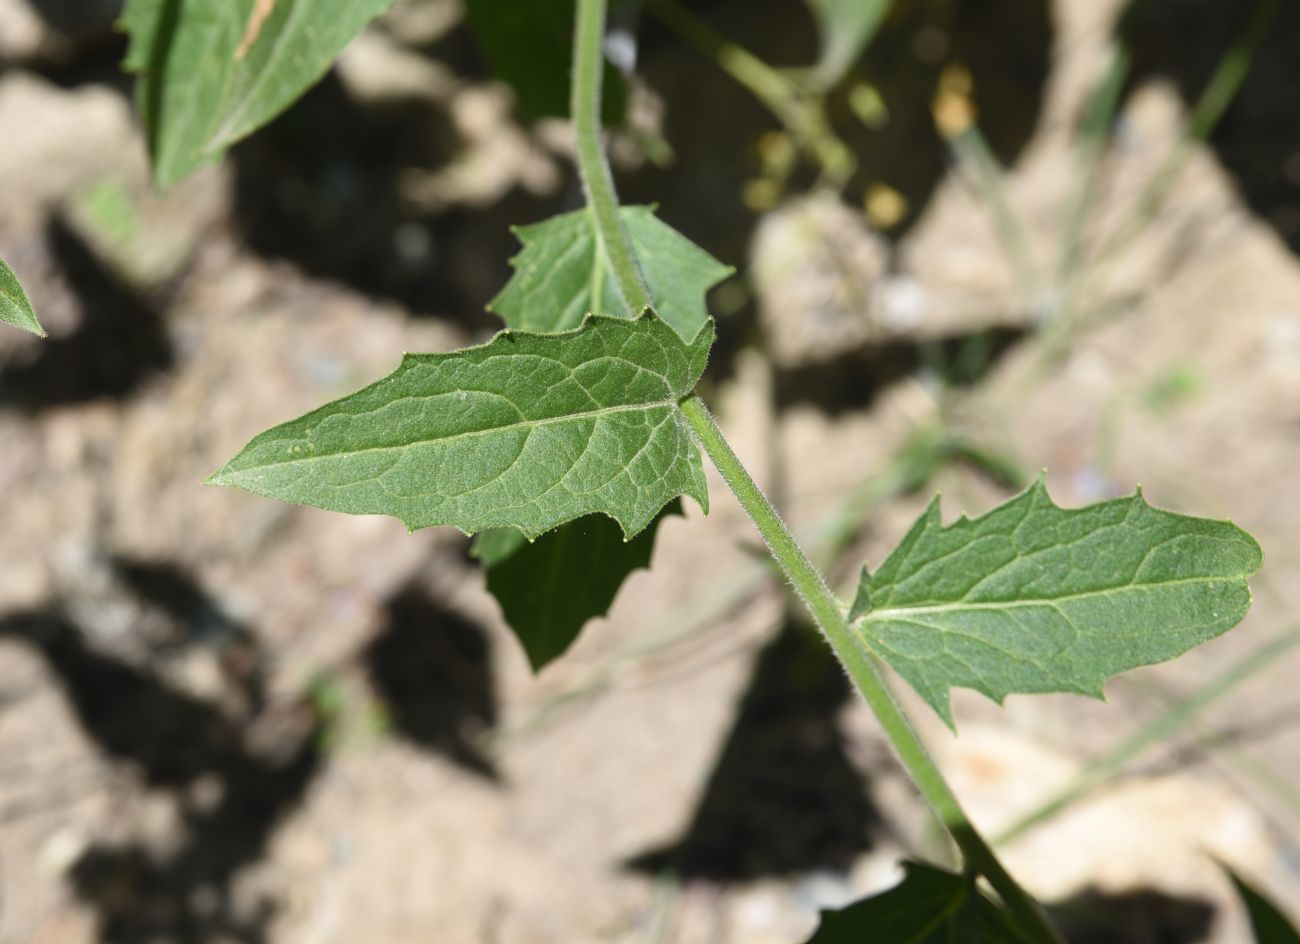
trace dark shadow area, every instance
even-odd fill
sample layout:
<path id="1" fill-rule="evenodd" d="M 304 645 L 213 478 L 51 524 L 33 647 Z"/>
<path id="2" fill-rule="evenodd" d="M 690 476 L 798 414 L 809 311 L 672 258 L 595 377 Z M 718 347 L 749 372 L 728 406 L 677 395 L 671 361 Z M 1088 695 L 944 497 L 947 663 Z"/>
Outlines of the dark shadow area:
<path id="1" fill-rule="evenodd" d="M 930 108 L 945 68 L 956 65 L 969 71 L 980 126 L 995 154 L 1007 166 L 1015 163 L 1038 123 L 1054 39 L 1054 28 L 1047 0 L 992 4 L 984 0 L 902 0 L 849 76 L 830 97 L 828 118 L 860 164 L 844 195 L 847 202 L 859 207 L 868 187 L 879 182 L 895 189 L 906 199 L 907 213 L 886 235 L 897 240 L 919 219 L 951 163 L 947 145 L 935 130 Z M 625 203 L 658 203 L 662 218 L 723 261 L 743 268 L 760 211 L 745 206 L 743 184 L 761 174 L 760 138 L 780 127 L 775 118 L 716 64 L 648 14 L 643 17 L 638 71 L 667 104 L 663 133 L 676 155 L 671 165 L 618 174 L 620 194 Z M 720 32 L 776 67 L 805 66 L 815 59 L 817 46 L 814 23 L 802 6 L 781 0 L 716 0 L 689 6 Z M 722 319 L 710 366 L 713 377 L 729 376 L 735 353 L 753 338 L 756 322 L 752 302 L 735 316 Z M 851 89 L 865 81 L 879 93 L 889 119 L 871 129 L 859 119 L 850 104 Z M 815 179 L 807 169 L 789 182 L 789 193 L 804 193 Z"/>
<path id="2" fill-rule="evenodd" d="M 968 71 L 978 126 L 998 160 L 1006 166 L 1014 163 L 1034 132 L 1042 106 L 1055 34 L 1048 1 L 1024 0 L 1013 3 L 990 3 L 985 0 L 917 0 L 899 3 L 832 104 L 832 118 L 842 129 L 860 164 L 853 186 L 858 190 L 878 181 L 889 185 L 905 197 L 909 210 L 888 235 L 899 239 L 917 221 L 946 174 L 950 159 L 948 146 L 936 130 L 931 108 L 946 69 Z M 880 128 L 867 128 L 851 111 L 847 89 L 854 79 L 868 81 L 879 93 L 889 115 Z"/>
<path id="3" fill-rule="evenodd" d="M 462 767 L 492 781 L 499 778 L 493 764 L 478 745 L 479 738 L 496 724 L 498 709 L 491 662 L 491 642 L 482 628 L 449 611 L 419 587 L 409 585 L 388 602 L 388 623 L 363 655 L 373 683 L 386 705 L 393 729 L 415 744 L 445 756 Z"/>
<path id="4" fill-rule="evenodd" d="M 63 35 L 74 38 L 109 32 L 121 14 L 124 4 L 123 0 L 28 0 L 28 4 L 50 28 Z"/>
<path id="5" fill-rule="evenodd" d="M 1209 142 L 1249 208 L 1277 232 L 1293 252 L 1300 253 L 1300 123 L 1296 117 L 1296 102 L 1300 100 L 1300 56 L 1295 55 L 1300 34 L 1300 4 L 1280 0 L 1263 32 L 1244 84 L 1211 137 Z M 1133 86 L 1156 75 L 1172 79 L 1190 108 L 1199 99 L 1210 77 L 1237 38 L 1243 36 L 1252 15 L 1270 0 L 1143 0 L 1131 12 L 1134 55 Z"/>
<path id="6" fill-rule="evenodd" d="M 869 407 L 881 391 L 926 366 L 935 370 L 948 387 L 966 387 L 975 385 L 982 376 L 1028 334 L 1026 329 L 1006 327 L 919 343 L 905 341 L 866 345 L 845 352 L 826 362 L 775 370 L 775 397 L 778 410 L 809 403 L 830 416 Z"/>
<path id="7" fill-rule="evenodd" d="M 53 217 L 46 231 L 51 257 L 74 297 L 80 312 L 77 328 L 66 336 L 49 339 L 31 348 L 32 359 L 0 368 L 0 407 L 35 412 L 52 407 L 80 404 L 100 399 L 122 399 L 133 393 L 142 383 L 173 365 L 174 353 L 163 319 L 152 303 L 124 287 L 65 222 Z"/>
<path id="8" fill-rule="evenodd" d="M 177 690 L 158 677 L 94 651 L 77 628 L 56 611 L 11 616 L 0 622 L 0 635 L 22 639 L 41 653 L 57 678 L 82 727 L 103 752 L 138 769 L 151 786 L 173 790 L 182 810 L 183 834 L 175 850 L 162 855 L 141 844 L 93 846 L 74 864 L 70 877 L 78 895 L 98 910 L 101 939 L 109 944 L 144 944 L 158 940 L 206 942 L 218 937 L 254 944 L 263 943 L 272 905 L 260 904 L 253 919 L 240 917 L 232 899 L 232 882 L 240 869 L 260 859 L 281 818 L 300 803 L 318 768 L 318 723 L 303 709 L 277 719 L 277 748 L 269 758 L 246 747 L 243 721 L 228 717 L 208 703 Z M 207 785 L 209 796 L 202 796 L 198 786 Z"/>
<path id="9" fill-rule="evenodd" d="M 748 689 L 739 704 L 736 719 L 686 833 L 670 846 L 645 853 L 628 863 L 634 870 L 656 873 L 669 869 L 685 879 L 731 881 L 792 875 L 822 869 L 845 870 L 872 844 L 872 834 L 881 820 L 870 800 L 868 779 L 848 759 L 838 716 L 852 695 L 846 677 L 823 642 L 807 628 L 790 623 L 758 655 Z"/>
<path id="10" fill-rule="evenodd" d="M 56 609 L 40 612 L 13 615 L 0 620 L 0 638 L 18 638 L 40 653 L 55 675 L 81 726 L 104 753 L 137 769 L 151 786 L 180 788 L 214 767 L 212 758 L 224 756 L 237 749 L 239 731 L 212 704 L 170 687 L 161 677 L 94 650 L 80 629 Z"/>
<path id="11" fill-rule="evenodd" d="M 124 6 L 124 0 L 26 0 L 27 5 L 39 16 L 48 32 L 31 58 L 13 64 L 29 70 L 66 89 L 89 83 L 102 83 L 123 92 L 129 90 L 129 78 L 120 66 L 127 48 L 127 37 L 115 27 Z M 9 64 L 0 57 L 0 73 Z"/>
<path id="12" fill-rule="evenodd" d="M 236 225 L 249 248 L 265 256 L 288 260 L 314 276 L 335 280 L 365 294 L 396 300 L 415 314 L 444 316 L 463 321 L 472 329 L 491 329 L 500 324 L 483 309 L 505 278 L 505 260 L 518 249 L 508 226 L 546 217 L 548 210 L 527 194 L 513 193 L 489 206 L 434 211 L 422 208 L 408 196 L 411 173 L 433 172 L 455 158 L 462 144 L 447 114 L 423 98 L 397 98 L 365 103 L 355 101 L 332 72 L 276 121 L 233 149 Z"/>
<path id="13" fill-rule="evenodd" d="M 260 712 L 266 705 L 266 679 L 261 651 L 255 636 L 248 627 L 229 617 L 203 589 L 184 571 L 170 563 L 117 556 L 111 560 L 116 575 L 133 595 L 165 617 L 165 630 L 155 647 L 164 652 L 199 645 L 210 647 L 217 654 L 224 677 L 239 698 L 240 710 L 250 714 Z"/>
<path id="14" fill-rule="evenodd" d="M 1049 907 L 1050 915 L 1067 940 L 1074 944 L 1196 944 L 1209 938 L 1216 914 L 1215 905 L 1203 899 L 1171 896 L 1159 892 L 1143 890 L 1119 895 L 1112 895 L 1089 891 L 1069 901 Z"/>
<path id="15" fill-rule="evenodd" d="M 104 86 L 129 99 L 132 94 L 135 79 L 121 67 L 128 48 L 128 38 L 120 32 L 108 30 L 94 33 L 37 60 L 21 63 L 22 68 L 63 89 L 68 90 L 92 84 Z M 10 65 L 18 66 L 0 59 L 0 75 Z"/>
<path id="16" fill-rule="evenodd" d="M 42 611 L 13 614 L 0 619 L 0 637 L 24 642 L 43 657 L 81 727 L 105 755 L 137 771 L 152 788 L 168 792 L 180 813 L 177 836 L 160 849 L 154 842 L 100 843 L 86 850 L 68 872 L 75 892 L 97 912 L 100 940 L 110 944 L 230 941 L 265 944 L 275 902 L 235 897 L 235 880 L 241 870 L 261 859 L 281 820 L 301 803 L 320 767 L 321 722 L 311 710 L 297 703 L 263 711 L 260 672 L 231 673 L 228 655 L 241 647 L 250 666 L 259 662 L 254 639 L 243 627 L 215 614 L 219 608 L 183 573 L 169 566 L 118 558 L 113 570 L 149 614 L 179 621 L 198 620 L 197 629 L 177 634 L 189 642 L 222 643 L 223 681 L 242 697 L 217 704 L 185 691 L 151 668 L 130 664 L 97 648 L 78 625 L 55 604 Z"/>
<path id="17" fill-rule="evenodd" d="M 282 819 L 301 803 L 321 764 L 316 725 L 305 712 L 295 720 L 292 743 L 282 748 L 280 757 L 266 758 L 240 752 L 214 758 L 209 772 L 220 796 L 213 806 L 187 809 L 184 815 L 184 839 L 177 851 L 161 856 L 142 845 L 99 845 L 86 852 L 72 869 L 72 880 L 79 895 L 99 911 L 101 938 L 107 944 L 148 944 L 160 940 L 183 942 L 237 941 L 246 944 L 265 944 L 276 903 L 265 899 L 253 904 L 234 901 L 232 883 L 241 869 L 260 860 Z"/>

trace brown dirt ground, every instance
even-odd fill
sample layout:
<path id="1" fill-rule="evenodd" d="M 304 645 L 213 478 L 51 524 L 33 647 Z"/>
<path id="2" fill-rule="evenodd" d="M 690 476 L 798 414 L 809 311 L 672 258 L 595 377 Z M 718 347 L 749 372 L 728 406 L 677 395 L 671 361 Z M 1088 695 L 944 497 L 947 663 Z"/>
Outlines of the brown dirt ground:
<path id="1" fill-rule="evenodd" d="M 712 512 L 664 524 L 654 559 L 562 661 L 533 677 L 456 533 L 407 533 L 397 521 L 331 515 L 197 485 L 255 432 L 386 373 L 404 350 L 444 350 L 487 336 L 493 322 L 476 311 L 500 284 L 512 242 L 504 226 L 553 213 L 571 187 L 562 126 L 516 127 L 504 92 L 467 65 L 453 4 L 412 2 L 350 50 L 318 107 L 349 107 L 386 156 L 350 151 L 298 175 L 305 124 L 287 126 L 164 197 L 150 192 L 128 101 L 112 82 L 87 81 L 115 50 L 41 47 L 17 0 L 1 4 L 0 128 L 13 129 L 0 147 L 0 252 L 23 276 L 53 340 L 0 336 L 0 866 L 0 944 L 109 941 L 789 944 L 808 935 L 817 911 L 890 884 L 900 854 L 948 855 L 867 715 L 788 624 L 781 586 L 761 576 L 746 520 L 715 479 Z M 1253 612 L 1239 628 L 1180 660 L 1113 681 L 1105 704 L 1072 697 L 1012 697 L 1004 708 L 957 692 L 958 739 L 903 693 L 976 820 L 994 830 L 1158 711 L 1293 625 L 1299 610 L 1300 264 L 1276 226 L 1254 214 L 1213 150 L 1196 148 L 1174 199 L 1111 271 L 1090 270 L 1099 314 L 1052 360 L 1036 335 L 1018 338 L 976 387 L 945 394 L 916 359 L 916 339 L 1029 323 L 984 206 L 958 171 L 942 172 L 907 233 L 891 248 L 858 214 L 791 199 L 761 224 L 811 227 L 767 241 L 778 274 L 751 272 L 759 313 L 739 300 L 708 395 L 739 450 L 802 534 L 811 533 L 917 429 L 939 417 L 1046 475 L 1055 499 L 1071 506 L 1142 487 L 1156 505 L 1238 521 L 1266 550 Z M 1240 865 L 1283 901 L 1300 901 L 1300 776 L 1293 652 L 1090 798 L 1006 850 L 1009 864 L 1037 894 L 1093 919 L 1090 941 L 1245 941 L 1244 920 L 1207 852 Z M 1098 70 L 1115 4 L 1059 0 L 1042 110 L 1007 182 L 1043 266 L 1051 267 L 1085 89 Z M 1098 188 L 1096 232 L 1113 226 L 1175 143 L 1187 108 L 1171 82 L 1151 80 L 1133 90 Z M 758 323 L 794 337 L 847 279 L 876 292 L 866 344 L 804 370 L 776 368 L 754 345 Z M 738 170 L 768 119 L 739 103 L 717 210 L 699 210 L 702 241 L 743 270 L 751 266 Z M 847 587 L 857 561 L 878 562 L 927 500 L 929 490 L 875 507 L 836 576 Z M 667 217 L 705 183 L 691 143 L 667 120 L 680 169 L 625 166 L 629 193 L 650 190 L 676 172 L 689 181 L 663 198 Z M 672 114 L 675 86 L 719 80 L 699 58 L 661 42 L 647 49 L 644 71 Z M 947 516 L 984 510 L 1007 493 L 979 471 L 948 464 L 937 475 Z M 766 31 L 723 2 L 717 21 L 761 48 Z M 681 873 L 634 866 L 690 835 Z M 865 273 L 818 256 L 846 246 L 870 263 Z M 379 248 L 348 244 L 351 225 Z M 292 232 L 315 219 L 325 238 Z M 336 227 L 330 212 L 364 206 Z M 374 255 L 406 261 L 380 272 Z M 411 134 L 419 114 L 436 130 Z"/>

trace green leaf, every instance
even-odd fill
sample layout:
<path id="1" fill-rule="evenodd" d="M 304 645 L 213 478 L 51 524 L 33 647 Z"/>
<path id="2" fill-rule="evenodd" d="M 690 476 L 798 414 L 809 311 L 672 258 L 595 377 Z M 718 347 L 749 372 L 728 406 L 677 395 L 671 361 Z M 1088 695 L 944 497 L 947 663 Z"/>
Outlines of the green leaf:
<path id="1" fill-rule="evenodd" d="M 504 331 L 484 345 L 444 354 L 407 355 L 394 374 L 364 389 L 260 435 L 209 480 L 275 498 L 348 513 L 396 515 L 412 529 L 448 523 L 468 533 L 492 527 L 514 527 L 531 538 L 574 518 L 600 512 L 617 520 L 628 539 L 643 529 L 669 500 L 687 494 L 707 510 L 707 494 L 701 459 L 679 405 L 703 372 L 714 335 L 711 324 L 689 346 L 652 313 L 633 320 L 592 316 L 576 331 L 552 336 Z"/>
<path id="2" fill-rule="evenodd" d="M 1226 631 L 1242 619 L 1252 602 L 1246 579 L 1261 566 L 1261 549 L 1249 535 L 1230 523 L 1189 517 L 1154 509 L 1138 494 L 1071 511 L 1053 505 L 1041 478 L 1023 493 L 981 517 L 942 527 L 937 497 L 873 577 L 864 570 L 851 614 L 871 648 L 884 657 L 950 725 L 949 689 L 960 686 L 975 689 L 1000 703 L 1010 693 L 1071 692 L 1103 697 L 1103 682 L 1122 671 L 1167 660 Z"/>
<path id="3" fill-rule="evenodd" d="M 4 261 L 0 259 L 0 320 L 25 330 L 44 338 L 47 334 L 38 321 L 30 302 L 15 273 Z"/>
<path id="4" fill-rule="evenodd" d="M 524 249 L 511 260 L 516 272 L 504 289 L 489 303 L 488 309 L 499 314 L 513 329 L 544 332 L 566 330 L 577 326 L 588 313 L 636 317 L 619 292 L 613 272 L 599 244 L 590 208 L 555 216 L 540 223 L 515 228 Z M 658 315 L 689 344 L 709 319 L 704 297 L 708 289 L 734 272 L 657 218 L 650 207 L 623 207 L 621 212 Z"/>
<path id="5" fill-rule="evenodd" d="M 626 576 L 636 569 L 649 566 L 659 522 L 668 514 L 681 514 L 680 501 L 670 502 L 650 526 L 626 541 L 615 521 L 603 515 L 590 515 L 567 523 L 530 542 L 516 529 L 494 529 L 478 534 L 472 552 L 484 565 L 488 590 L 498 600 L 507 621 L 520 640 L 535 672 L 565 652 L 589 619 L 605 616 Z"/>
<path id="6" fill-rule="evenodd" d="M 816 84 L 823 89 L 836 85 L 877 33 L 892 5 L 893 0 L 808 0 L 816 18 L 821 39 L 820 59 L 813 73 Z"/>
<path id="7" fill-rule="evenodd" d="M 512 87 L 520 114 L 529 119 L 549 117 L 569 118 L 573 36 L 575 24 L 575 3 L 569 0 L 467 0 L 466 13 L 469 24 L 493 72 Z M 621 74 L 607 62 L 603 76 L 602 123 L 608 126 L 620 124 L 625 110 L 626 90 Z"/>
<path id="8" fill-rule="evenodd" d="M 920 863 L 904 862 L 904 880 L 892 889 L 837 911 L 823 911 L 819 927 L 807 944 L 950 944 L 957 941 L 984 944 L 1023 944 L 1026 939 L 1017 929 L 1014 918 L 977 891 L 973 877 L 953 874 Z"/>
<path id="9" fill-rule="evenodd" d="M 1247 911 L 1253 932 L 1255 944 L 1300 944 L 1300 933 L 1279 908 L 1234 871 L 1221 863 L 1221 867 L 1227 873 Z"/>
<path id="10" fill-rule="evenodd" d="M 484 536 L 477 546 L 488 551 L 484 558 L 489 590 L 498 599 L 507 620 L 525 646 L 535 670 L 565 651 L 588 619 L 605 614 L 623 580 L 637 567 L 647 566 L 658 521 L 625 545 L 613 524 L 601 516 L 570 521 L 528 546 L 517 533 Z M 599 247 L 593 216 L 586 208 L 516 230 L 524 247 L 513 261 L 517 273 L 489 306 L 516 329 L 546 333 L 572 329 L 590 312 L 629 318 L 637 317 L 618 291 L 615 277 Z M 621 209 L 657 311 L 689 344 L 708 321 L 704 298 L 708 288 L 732 272 L 654 216 L 650 208 L 634 207 Z"/>
<path id="11" fill-rule="evenodd" d="M 392 0 L 128 0 L 121 23 L 131 37 L 125 68 L 139 74 L 137 101 L 145 124 L 156 181 L 164 186 L 177 182 L 193 170 L 218 161 L 227 148 L 279 114 L 324 74 L 334 59 L 368 22 L 385 10 Z"/>

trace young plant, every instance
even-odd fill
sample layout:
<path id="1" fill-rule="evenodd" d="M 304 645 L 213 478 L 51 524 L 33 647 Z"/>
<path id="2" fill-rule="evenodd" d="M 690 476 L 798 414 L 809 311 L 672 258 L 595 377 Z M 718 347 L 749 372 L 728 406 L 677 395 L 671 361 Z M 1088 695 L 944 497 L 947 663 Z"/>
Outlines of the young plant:
<path id="1" fill-rule="evenodd" d="M 842 606 L 744 467 L 696 392 L 715 337 L 703 294 L 730 271 L 642 208 L 620 208 L 602 147 L 600 122 L 606 0 L 576 0 L 571 101 L 586 208 L 523 229 L 513 279 L 491 305 L 510 326 L 485 344 L 448 353 L 407 355 L 391 376 L 258 436 L 209 480 L 277 499 L 350 513 L 393 515 L 412 529 L 447 524 L 474 535 L 489 584 L 536 667 L 561 654 L 589 618 L 604 613 L 626 573 L 649 562 L 655 524 L 687 497 L 709 510 L 703 459 L 707 455 L 749 517 L 964 859 L 960 875 L 912 864 L 898 888 L 827 918 L 815 941 L 861 940 L 866 926 L 879 941 L 964 939 L 1051 942 L 1060 936 L 973 826 L 881 674 L 878 659 L 893 667 L 951 727 L 949 691 L 967 686 L 1000 701 L 1011 693 L 1076 692 L 1099 697 L 1111 675 L 1174 657 L 1236 625 L 1251 605 L 1247 579 L 1262 562 L 1256 541 L 1233 525 L 1155 510 L 1138 494 L 1076 511 L 1055 507 L 1041 481 L 983 517 L 942 526 L 937 498 L 873 575 L 864 569 L 852 608 Z M 131 0 L 125 17 L 157 174 L 163 183 L 218 157 L 224 148 L 291 102 L 384 2 L 316 4 L 286 0 Z"/>

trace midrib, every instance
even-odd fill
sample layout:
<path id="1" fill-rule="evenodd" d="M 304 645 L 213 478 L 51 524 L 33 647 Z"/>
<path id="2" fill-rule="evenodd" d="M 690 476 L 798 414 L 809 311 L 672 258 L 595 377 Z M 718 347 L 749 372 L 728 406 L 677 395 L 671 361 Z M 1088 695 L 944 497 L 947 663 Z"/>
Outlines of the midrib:
<path id="1" fill-rule="evenodd" d="M 261 467 L 313 462 L 365 454 L 386 452 L 435 443 L 448 443 L 477 437 L 523 429 L 534 429 L 566 422 L 597 418 L 627 412 L 645 411 L 666 406 L 675 406 L 677 401 L 674 397 L 644 403 L 613 406 L 538 420 L 524 420 L 480 430 L 472 430 L 445 436 L 416 439 L 396 444 L 355 449 L 342 449 L 324 453 L 259 462 L 256 467 Z M 366 414 L 361 413 L 350 418 L 356 419 Z"/>
<path id="2" fill-rule="evenodd" d="M 961 602 L 909 607 L 894 607 L 869 610 L 859 620 L 905 618 L 921 615 L 942 614 L 975 610 L 1001 610 L 1059 605 L 1066 602 L 1118 594 L 1126 591 L 1155 589 L 1182 585 L 1216 583 L 1233 583 L 1245 580 L 1246 574 L 1208 577 L 1183 578 L 1150 583 L 1131 583 L 1115 587 L 1058 596 L 1001 602 Z"/>

